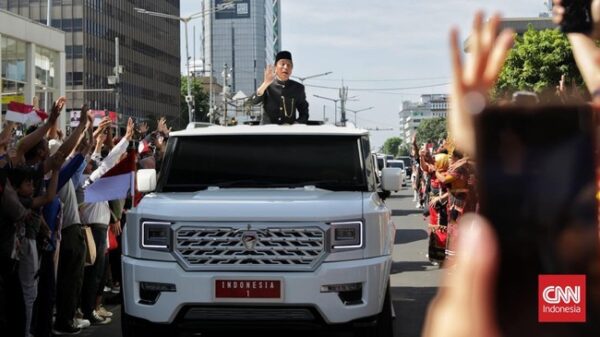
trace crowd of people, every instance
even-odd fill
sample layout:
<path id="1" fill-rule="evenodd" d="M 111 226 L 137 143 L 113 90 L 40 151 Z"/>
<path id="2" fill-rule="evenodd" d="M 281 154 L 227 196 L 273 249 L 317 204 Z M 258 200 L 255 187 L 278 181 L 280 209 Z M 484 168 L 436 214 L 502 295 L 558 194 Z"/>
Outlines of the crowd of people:
<path id="1" fill-rule="evenodd" d="M 439 291 L 429 306 L 423 331 L 425 337 L 442 336 L 502 336 L 508 330 L 517 331 L 517 335 L 531 335 L 531 331 L 524 329 L 514 320 L 512 327 L 498 320 L 497 280 L 501 258 L 498 236 L 488 219 L 476 213 L 468 213 L 458 219 L 460 234 L 456 243 L 451 239 L 447 246 L 455 249 L 457 253 L 452 262 L 451 272 L 445 274 Z M 486 21 L 482 12 L 476 14 L 469 40 L 470 54 L 466 61 L 462 59 L 458 31 L 452 30 L 450 36 L 451 60 L 453 71 L 450 108 L 448 115 L 448 125 L 454 149 L 458 149 L 462 155 L 476 161 L 477 146 L 474 116 L 484 112 L 484 108 L 490 104 L 490 93 L 504 64 L 514 38 L 514 32 L 508 29 L 499 32 L 500 18 L 497 14 Z M 596 42 L 600 37 L 600 0 L 591 0 L 591 31 L 566 33 L 571 46 L 576 63 L 587 87 L 588 95 L 580 95 L 577 99 L 588 98 L 585 103 L 596 107 L 600 100 L 600 50 Z M 597 308 L 600 302 L 600 285 L 597 281 L 600 264 L 600 251 L 589 268 L 592 272 L 587 275 L 589 279 L 587 292 L 588 308 L 587 325 L 546 324 L 547 332 L 557 328 L 550 335 L 592 336 L 597 334 L 598 324 L 591 307 Z M 562 0 L 554 0 L 554 23 L 564 25 L 566 10 Z M 560 84 L 556 89 L 561 102 L 565 100 L 561 92 L 563 88 Z M 515 306 L 512 313 L 518 318 L 521 313 Z M 537 104 L 538 100 L 525 99 L 527 104 Z M 444 174 L 436 174 L 443 183 Z M 543 323 L 529 322 L 530 326 Z M 584 20 L 580 17 L 574 20 Z M 591 241 L 599 242 L 596 238 Z M 600 238 L 600 225 L 598 232 Z"/>
<path id="2" fill-rule="evenodd" d="M 411 180 L 413 191 L 413 200 L 416 204 L 416 209 L 423 209 L 423 213 L 427 220 L 429 232 L 428 257 L 432 265 L 441 265 L 448 258 L 452 258 L 456 252 L 453 247 L 457 234 L 457 224 L 461 216 L 466 213 L 475 211 L 477 206 L 477 199 L 475 181 L 475 169 L 473 161 L 459 150 L 452 147 L 443 139 L 437 147 L 434 142 L 429 142 L 418 147 L 416 134 L 413 139 L 412 150 L 413 163 Z"/>
<path id="3" fill-rule="evenodd" d="M 112 313 L 103 307 L 104 287 L 118 293 L 120 286 L 120 236 L 125 220 L 126 211 L 138 198 L 133 191 L 117 198 L 108 196 L 105 200 L 86 200 L 86 190 L 121 161 L 135 160 L 139 168 L 159 168 L 170 130 L 164 118 L 158 119 L 156 131 L 149 132 L 148 123 L 140 123 L 137 127 L 130 117 L 123 137 L 115 136 L 115 126 L 108 116 L 95 124 L 93 115 L 84 105 L 78 127 L 71 129 L 68 137 L 64 137 L 56 124 L 67 100 L 62 96 L 54 104 L 47 120 L 40 125 L 30 126 L 5 121 L 0 138 L 0 330 L 8 336 L 42 336 L 78 334 L 84 327 L 111 323 Z"/>

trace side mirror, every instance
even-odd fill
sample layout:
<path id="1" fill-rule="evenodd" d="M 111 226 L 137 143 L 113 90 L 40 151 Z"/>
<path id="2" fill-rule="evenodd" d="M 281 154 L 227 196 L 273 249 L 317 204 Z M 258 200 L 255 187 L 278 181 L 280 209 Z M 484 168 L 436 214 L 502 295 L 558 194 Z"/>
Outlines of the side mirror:
<path id="1" fill-rule="evenodd" d="M 386 191 L 397 191 L 401 190 L 402 182 L 402 169 L 398 168 L 383 168 L 382 171 L 382 189 Z"/>
<path id="2" fill-rule="evenodd" d="M 151 192 L 155 190 L 157 182 L 157 177 L 155 169 L 141 169 L 137 171 L 136 181 L 137 183 L 137 191 L 144 193 Z"/>

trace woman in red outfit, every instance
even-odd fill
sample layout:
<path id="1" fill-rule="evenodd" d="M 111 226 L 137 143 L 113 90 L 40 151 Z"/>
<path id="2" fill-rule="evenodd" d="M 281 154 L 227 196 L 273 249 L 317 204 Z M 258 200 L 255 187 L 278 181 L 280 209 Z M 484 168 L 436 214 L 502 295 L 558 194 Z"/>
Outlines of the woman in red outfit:
<path id="1" fill-rule="evenodd" d="M 455 149 L 451 156 L 449 169 L 445 172 L 437 172 L 436 176 L 440 182 L 448 188 L 448 231 L 446 247 L 446 257 L 454 257 L 454 243 L 458 234 L 457 222 L 462 215 L 468 212 L 475 212 L 476 206 L 474 168 L 472 163 L 467 157 L 463 157 L 462 153 Z"/>
<path id="2" fill-rule="evenodd" d="M 430 230 L 428 252 L 429 260 L 436 265 L 444 261 L 445 257 L 446 242 L 448 218 L 446 205 L 448 198 L 447 190 L 437 177 L 438 173 L 442 173 L 447 171 L 449 166 L 449 158 L 447 154 L 436 154 L 434 157 L 434 164 L 422 163 L 424 169 L 430 177 L 429 202 L 429 232 Z"/>

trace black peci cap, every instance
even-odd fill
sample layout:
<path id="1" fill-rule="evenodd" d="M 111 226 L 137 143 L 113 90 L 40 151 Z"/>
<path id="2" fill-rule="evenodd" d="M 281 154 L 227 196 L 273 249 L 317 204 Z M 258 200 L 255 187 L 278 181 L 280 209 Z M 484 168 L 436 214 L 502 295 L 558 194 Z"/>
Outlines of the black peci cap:
<path id="1" fill-rule="evenodd" d="M 291 61 L 292 61 L 292 56 L 290 52 L 288 51 L 281 51 L 277 53 L 275 60 L 275 64 L 277 64 L 278 61 L 282 59 L 287 59 Z"/>

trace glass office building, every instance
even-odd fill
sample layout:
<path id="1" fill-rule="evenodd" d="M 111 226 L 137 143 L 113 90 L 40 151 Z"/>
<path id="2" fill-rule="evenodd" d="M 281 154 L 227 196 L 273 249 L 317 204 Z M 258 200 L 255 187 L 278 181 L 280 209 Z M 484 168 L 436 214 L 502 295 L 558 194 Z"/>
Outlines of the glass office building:
<path id="1" fill-rule="evenodd" d="M 0 9 L 0 67 L 1 71 L 0 82 L 0 110 L 5 113 L 10 102 L 17 102 L 32 105 L 34 96 L 38 98 L 38 108 L 49 111 L 52 103 L 55 99 L 65 92 L 65 80 L 64 76 L 65 62 L 65 33 L 57 29 L 51 28 L 10 12 Z M 60 120 L 64 127 L 64 120 Z"/>
<path id="2" fill-rule="evenodd" d="M 115 93 L 105 90 L 114 88 L 107 78 L 113 75 L 116 63 L 115 37 L 119 38 L 119 63 L 124 71 L 120 75 L 119 111 L 125 117 L 131 116 L 140 119 L 152 119 L 163 115 L 178 124 L 180 100 L 180 22 L 137 13 L 133 7 L 140 7 L 153 11 L 180 16 L 180 0 L 50 0 L 51 6 L 50 16 L 51 26 L 63 30 L 66 35 L 65 53 L 66 57 L 65 74 L 66 90 L 69 101 L 66 109 L 79 109 L 83 103 L 89 103 L 93 109 L 116 110 L 117 101 Z M 45 24 L 47 15 L 47 0 L 0 0 L 0 8 Z"/>
<path id="3" fill-rule="evenodd" d="M 203 0 L 204 10 L 209 13 L 204 16 L 204 58 L 203 62 L 206 74 L 212 73 L 220 83 L 223 83 L 223 72 L 225 63 L 230 70 L 230 76 L 228 80 L 233 94 L 240 91 L 249 96 L 260 86 L 266 65 L 274 62 L 275 55 L 281 48 L 280 30 L 281 32 L 280 0 L 237 0 L 231 5 L 227 5 L 228 0 Z"/>

